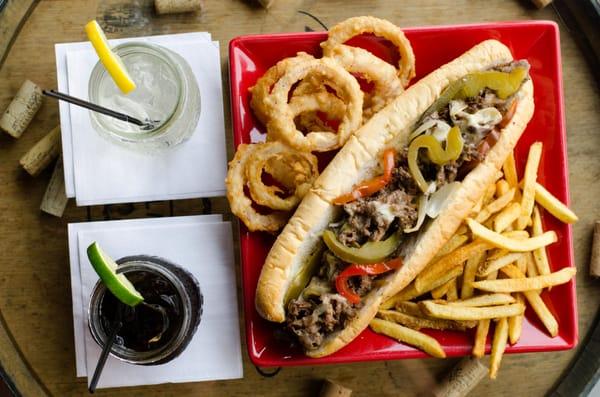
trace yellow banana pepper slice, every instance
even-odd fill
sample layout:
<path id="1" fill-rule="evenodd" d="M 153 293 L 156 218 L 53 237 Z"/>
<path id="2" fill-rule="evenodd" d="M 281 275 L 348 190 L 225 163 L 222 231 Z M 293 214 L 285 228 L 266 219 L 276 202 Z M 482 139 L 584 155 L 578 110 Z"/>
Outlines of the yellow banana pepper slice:
<path id="1" fill-rule="evenodd" d="M 426 149 L 429 159 L 434 163 L 438 165 L 442 165 L 454 160 L 457 160 L 462 152 L 464 142 L 459 128 L 455 126 L 449 131 L 445 150 L 442 146 L 432 135 L 422 135 L 414 139 L 409 146 L 408 155 L 408 163 L 409 169 L 413 177 L 420 189 L 425 193 L 428 189 L 428 185 L 423 176 L 418 166 L 418 155 L 420 149 Z"/>

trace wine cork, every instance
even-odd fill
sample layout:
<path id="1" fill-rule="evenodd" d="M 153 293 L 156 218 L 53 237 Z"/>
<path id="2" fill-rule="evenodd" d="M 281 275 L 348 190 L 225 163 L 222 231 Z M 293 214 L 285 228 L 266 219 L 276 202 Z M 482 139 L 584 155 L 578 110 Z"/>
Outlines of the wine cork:
<path id="1" fill-rule="evenodd" d="M 266 9 L 270 8 L 271 6 L 274 2 L 274 0 L 258 0 L 261 5 Z"/>
<path id="2" fill-rule="evenodd" d="M 320 392 L 319 397 L 350 397 L 352 393 L 351 389 L 344 387 L 330 380 L 326 379 L 322 387 Z"/>
<path id="3" fill-rule="evenodd" d="M 15 138 L 19 138 L 25 130 L 39 109 L 42 103 L 42 91 L 37 85 L 29 80 L 26 80 L 22 85 L 14 98 L 0 119 L 0 129 L 4 131 Z"/>
<path id="4" fill-rule="evenodd" d="M 596 221 L 594 226 L 592 248 L 591 252 L 590 271 L 590 275 L 594 277 L 600 277 L 600 221 Z"/>
<path id="5" fill-rule="evenodd" d="M 154 3 L 156 12 L 160 15 L 165 14 L 170 14 L 179 13 L 200 11 L 203 6 L 203 0 L 155 0 Z"/>
<path id="6" fill-rule="evenodd" d="M 434 388 L 433 395 L 437 397 L 462 397 L 467 395 L 486 375 L 488 371 L 485 365 L 482 364 L 479 359 L 469 357 L 465 357 L 452 369 L 441 383 Z"/>
<path id="7" fill-rule="evenodd" d="M 64 172 L 62 156 L 57 160 L 54 170 L 40 206 L 40 210 L 57 217 L 62 217 L 68 201 L 66 194 L 64 180 Z"/>
<path id="8" fill-rule="evenodd" d="M 551 0 L 532 0 L 532 1 L 537 8 L 540 9 L 545 7 L 553 1 Z"/>
<path id="9" fill-rule="evenodd" d="M 61 139 L 60 128 L 58 125 L 48 133 L 29 150 L 19 161 L 21 165 L 30 175 L 35 177 L 43 170 L 60 154 L 61 148 Z"/>

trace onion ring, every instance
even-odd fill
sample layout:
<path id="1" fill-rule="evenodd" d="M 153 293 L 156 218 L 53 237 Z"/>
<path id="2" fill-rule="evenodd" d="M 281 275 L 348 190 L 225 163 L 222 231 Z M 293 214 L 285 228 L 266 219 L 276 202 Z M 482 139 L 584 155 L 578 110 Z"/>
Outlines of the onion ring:
<path id="1" fill-rule="evenodd" d="M 379 37 L 385 38 L 394 44 L 398 49 L 400 56 L 398 68 L 398 75 L 403 87 L 407 86 L 411 78 L 415 77 L 415 57 L 411 46 L 401 29 L 390 22 L 385 20 L 369 16 L 360 16 L 348 19 L 336 25 L 329 30 L 328 39 L 321 44 L 324 56 L 331 56 L 335 47 L 346 42 L 356 36 L 365 33 L 371 33 Z"/>
<path id="2" fill-rule="evenodd" d="M 296 207 L 307 192 L 318 175 L 318 169 L 317 158 L 312 154 L 305 152 L 299 152 L 279 142 L 269 142 L 258 146 L 253 152 L 251 157 L 248 161 L 246 169 L 246 176 L 251 197 L 258 204 L 277 210 L 289 211 Z M 282 191 L 278 187 L 265 185 L 262 181 L 263 170 L 268 170 L 274 178 L 286 186 L 293 189 L 293 193 L 284 199 L 275 194 Z"/>
<path id="3" fill-rule="evenodd" d="M 254 86 L 248 89 L 251 93 L 251 98 L 250 105 L 259 121 L 266 126 L 270 118 L 270 112 L 264 103 L 265 98 L 269 95 L 273 86 L 282 76 L 290 65 L 302 61 L 314 59 L 311 55 L 300 51 L 295 57 L 287 58 L 280 61 L 275 65 L 268 69 L 263 76 L 259 78 Z"/>
<path id="4" fill-rule="evenodd" d="M 250 231 L 261 231 L 276 232 L 285 225 L 289 217 L 289 213 L 280 211 L 276 211 L 267 215 L 259 214 L 252 206 L 252 201 L 245 195 L 244 188 L 247 182 L 245 169 L 248 161 L 253 153 L 261 144 L 242 144 L 238 146 L 235 156 L 229 164 L 229 168 L 226 179 L 227 195 L 231 210 L 233 214 L 240 218 Z"/>
<path id="5" fill-rule="evenodd" d="M 357 74 L 369 81 L 374 83 L 374 91 L 370 93 L 365 93 L 365 98 L 363 106 L 363 118 L 368 119 L 384 107 L 395 98 L 402 93 L 404 89 L 395 69 L 395 67 L 372 54 L 368 51 L 358 47 L 353 47 L 341 44 L 333 48 L 329 55 L 338 62 L 350 73 Z"/>
<path id="6" fill-rule="evenodd" d="M 289 66 L 284 74 L 274 86 L 271 93 L 264 101 L 270 110 L 271 118 L 267 126 L 269 134 L 284 141 L 291 146 L 299 150 L 308 151 L 328 151 L 341 147 L 350 136 L 360 125 L 362 121 L 362 114 L 363 94 L 357 81 L 354 77 L 333 60 L 328 58 L 322 58 L 293 63 Z M 310 75 L 314 79 L 332 87 L 336 93 L 346 105 L 345 111 L 340 123 L 337 134 L 325 131 L 310 132 L 306 136 L 296 128 L 294 121 L 295 116 L 291 104 L 288 104 L 288 94 L 294 84 Z"/>
<path id="7" fill-rule="evenodd" d="M 337 131 L 319 117 L 318 112 L 324 112 L 329 120 L 341 120 L 345 111 L 345 104 L 335 95 L 327 91 L 327 87 L 322 85 L 311 76 L 309 76 L 301 81 L 295 89 L 292 94 L 291 102 L 295 102 L 293 112 L 297 120 L 296 124 L 304 133 L 323 131 L 335 133 Z M 318 107 L 314 106 L 314 100 L 307 101 L 303 98 L 299 98 L 307 95 L 320 95 L 316 99 L 320 105 Z"/>

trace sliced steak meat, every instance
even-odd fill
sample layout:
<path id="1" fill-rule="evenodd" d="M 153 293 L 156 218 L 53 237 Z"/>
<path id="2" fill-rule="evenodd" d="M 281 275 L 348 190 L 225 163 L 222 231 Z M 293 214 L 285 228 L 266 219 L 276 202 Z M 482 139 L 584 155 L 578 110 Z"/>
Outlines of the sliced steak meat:
<path id="1" fill-rule="evenodd" d="M 392 172 L 392 179 L 386 187 L 371 197 L 366 197 L 344 205 L 344 210 L 347 216 L 347 220 L 344 226 L 340 231 L 338 235 L 339 240 L 348 246 L 358 246 L 368 241 L 379 241 L 386 235 L 391 225 L 397 220 L 399 229 L 411 228 L 415 223 L 417 218 L 417 200 L 418 188 L 408 168 L 407 157 L 408 150 L 404 149 L 397 155 L 396 166 Z"/>
<path id="2" fill-rule="evenodd" d="M 509 73 L 517 67 L 523 67 L 527 69 L 528 70 L 530 69 L 530 65 L 527 60 L 515 60 L 517 61 L 512 61 L 508 63 L 503 64 L 494 66 L 492 69 L 493 70 Z"/>
<path id="3" fill-rule="evenodd" d="M 287 308 L 286 323 L 287 328 L 297 336 L 300 343 L 307 350 L 313 350 L 318 348 L 323 342 L 327 334 L 344 327 L 348 321 L 352 319 L 356 314 L 356 309 L 344 298 L 337 294 L 324 294 L 324 295 L 306 300 L 301 298 L 290 301 Z"/>
<path id="4" fill-rule="evenodd" d="M 348 285 L 354 293 L 360 296 L 364 296 L 372 289 L 373 285 L 373 279 L 376 277 L 374 276 L 363 275 L 365 276 L 361 276 L 353 277 L 349 279 Z"/>
<path id="5" fill-rule="evenodd" d="M 340 232 L 338 237 L 341 242 L 348 246 L 358 246 L 368 240 L 377 241 L 382 238 L 393 220 L 392 217 L 383 215 L 379 210 L 379 202 L 366 199 L 360 199 L 344 205 L 344 209 L 348 216 L 348 220 Z"/>

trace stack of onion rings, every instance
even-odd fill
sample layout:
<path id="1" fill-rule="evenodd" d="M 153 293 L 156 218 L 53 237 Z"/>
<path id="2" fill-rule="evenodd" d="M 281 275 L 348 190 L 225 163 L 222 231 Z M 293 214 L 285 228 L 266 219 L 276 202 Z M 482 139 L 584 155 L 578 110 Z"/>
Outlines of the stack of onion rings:
<path id="1" fill-rule="evenodd" d="M 284 226 L 291 213 L 310 188 L 318 175 L 317 158 L 310 152 L 324 152 L 340 148 L 359 127 L 401 93 L 415 74 L 413 52 L 409 42 L 399 28 L 387 21 L 371 17 L 355 17 L 342 22 L 331 29 L 327 41 L 321 43 L 324 57 L 319 59 L 303 52 L 275 63 L 250 89 L 251 96 L 250 105 L 256 117 L 267 129 L 267 142 L 258 144 L 242 144 L 230 164 L 226 181 L 228 197 L 232 212 L 244 222 L 250 231 L 276 232 Z M 400 60 L 397 68 L 364 49 L 343 44 L 348 40 L 363 33 L 370 33 L 388 40 L 398 49 Z M 373 90 L 362 92 L 357 76 L 373 84 Z M 256 205 L 270 208 L 272 212 L 266 215 L 256 210 Z M 277 182 L 269 186 L 262 180 L 265 173 Z"/>
<path id="2" fill-rule="evenodd" d="M 308 191 L 318 175 L 317 160 L 315 156 L 307 152 L 299 152 L 279 142 L 268 142 L 256 144 L 242 144 L 238 146 L 236 154 L 230 163 L 226 179 L 227 195 L 232 212 L 243 221 L 250 231 L 259 231 L 276 232 L 284 226 L 292 211 Z M 284 193 L 283 189 L 275 185 L 269 186 L 262 181 L 263 172 L 267 172 L 286 189 L 287 197 L 281 197 L 277 194 Z M 262 214 L 253 207 L 254 203 L 276 210 L 268 214 Z M 245 187 L 250 191 L 250 197 L 246 196 Z"/>

